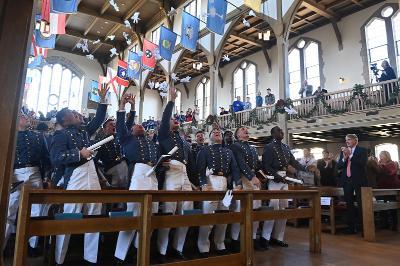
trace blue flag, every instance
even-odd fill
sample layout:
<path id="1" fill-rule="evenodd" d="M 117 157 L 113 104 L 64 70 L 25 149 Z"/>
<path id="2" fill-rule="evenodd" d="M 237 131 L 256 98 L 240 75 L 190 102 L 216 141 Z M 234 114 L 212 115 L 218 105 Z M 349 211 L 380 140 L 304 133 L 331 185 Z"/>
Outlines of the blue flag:
<path id="1" fill-rule="evenodd" d="M 197 39 L 198 41 L 200 23 L 199 19 L 184 11 L 182 13 L 182 27 L 181 40 L 181 44 L 183 47 L 192 51 L 196 51 Z"/>
<path id="2" fill-rule="evenodd" d="M 220 35 L 224 35 L 224 29 L 226 17 L 227 9 L 227 1 L 225 0 L 209 0 L 208 2 L 207 15 L 207 28 L 216 33 Z"/>
<path id="3" fill-rule="evenodd" d="M 128 67 L 127 74 L 129 78 L 129 79 L 133 80 L 134 79 L 139 79 L 141 68 L 141 55 L 140 57 L 137 53 L 130 51 L 129 50 L 128 63 Z"/>
<path id="4" fill-rule="evenodd" d="M 78 1 L 79 0 L 51 0 L 50 13 L 56 13 L 73 14 L 77 13 Z"/>
<path id="5" fill-rule="evenodd" d="M 36 29 L 34 30 L 36 46 L 38 47 L 45 48 L 53 49 L 55 48 L 56 36 L 55 34 L 47 34 L 45 35 L 40 32 L 41 31 Z"/>
<path id="6" fill-rule="evenodd" d="M 44 59 L 45 58 L 41 55 L 39 55 L 35 57 L 30 57 L 33 58 L 29 60 L 30 62 L 28 64 L 28 68 L 41 68 L 45 62 Z"/>
<path id="7" fill-rule="evenodd" d="M 161 25 L 160 34 L 159 46 L 160 56 L 169 61 L 171 60 L 177 37 L 177 34 Z"/>

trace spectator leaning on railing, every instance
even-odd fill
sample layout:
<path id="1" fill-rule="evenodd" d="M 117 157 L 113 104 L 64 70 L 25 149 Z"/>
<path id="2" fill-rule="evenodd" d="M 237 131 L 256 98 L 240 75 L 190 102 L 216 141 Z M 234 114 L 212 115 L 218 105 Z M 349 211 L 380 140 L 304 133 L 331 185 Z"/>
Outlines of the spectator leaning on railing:
<path id="1" fill-rule="evenodd" d="M 223 108 L 225 107 L 220 107 L 221 113 L 220 111 L 220 115 L 225 115 L 230 113 Z"/>
<path id="2" fill-rule="evenodd" d="M 237 98 L 232 104 L 233 111 L 236 113 L 237 112 L 243 111 L 244 109 L 244 104 L 241 100 L 241 97 L 239 96 L 237 96 Z"/>
<path id="3" fill-rule="evenodd" d="M 271 93 L 271 89 L 269 87 L 267 90 L 267 93 L 265 97 L 265 104 L 267 105 L 271 105 L 275 104 L 275 98 L 274 94 Z"/>
<path id="4" fill-rule="evenodd" d="M 252 109 L 252 104 L 250 100 L 250 97 L 246 97 L 246 102 L 244 104 L 244 110 L 248 110 Z"/>
<path id="5" fill-rule="evenodd" d="M 258 92 L 256 98 L 256 107 L 262 107 L 263 103 L 263 99 L 261 95 L 261 92 Z"/>

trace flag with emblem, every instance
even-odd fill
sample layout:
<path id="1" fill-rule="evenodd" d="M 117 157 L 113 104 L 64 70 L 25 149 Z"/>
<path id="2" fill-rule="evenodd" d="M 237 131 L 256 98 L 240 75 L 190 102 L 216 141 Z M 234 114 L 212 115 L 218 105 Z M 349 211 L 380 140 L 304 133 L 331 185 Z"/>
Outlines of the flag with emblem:
<path id="1" fill-rule="evenodd" d="M 43 48 L 45 48 L 54 49 L 55 47 L 56 35 L 54 34 L 45 34 L 40 31 L 41 30 L 35 29 L 34 33 L 35 37 L 36 46 Z"/>
<path id="2" fill-rule="evenodd" d="M 261 0 L 245 0 L 244 3 L 246 6 L 250 7 L 253 11 L 257 12 L 261 12 Z"/>
<path id="3" fill-rule="evenodd" d="M 161 57 L 169 61 L 171 60 L 172 56 L 174 50 L 177 37 L 177 34 L 161 25 L 160 33 L 159 48 Z"/>
<path id="4" fill-rule="evenodd" d="M 132 79 L 131 80 L 135 79 L 139 79 L 141 68 L 141 60 L 140 56 L 136 53 L 131 51 L 129 51 L 128 62 L 128 73 L 127 71 L 128 78 Z"/>
<path id="5" fill-rule="evenodd" d="M 192 51 L 196 51 L 197 42 L 199 35 L 199 31 L 200 23 L 199 19 L 186 12 L 182 12 L 182 26 L 181 41 L 181 45 L 185 48 Z"/>
<path id="6" fill-rule="evenodd" d="M 107 67 L 107 79 L 106 77 L 107 86 L 113 87 L 112 88 L 116 95 L 118 95 L 116 85 L 117 87 L 116 80 L 117 80 L 116 71 L 110 67 Z"/>
<path id="7" fill-rule="evenodd" d="M 220 35 L 224 35 L 224 30 L 226 17 L 227 9 L 227 1 L 225 0 L 215 0 L 211 1 L 208 1 L 207 16 L 207 28 L 216 33 Z"/>
<path id="8" fill-rule="evenodd" d="M 56 13 L 73 14 L 77 13 L 78 2 L 80 2 L 77 0 L 51 0 L 50 11 L 52 13 Z"/>
<path id="9" fill-rule="evenodd" d="M 116 82 L 120 85 L 126 87 L 130 86 L 129 85 L 129 81 L 127 73 L 127 70 L 128 66 L 127 62 L 120 60 L 118 61 L 117 78 Z"/>
<path id="10" fill-rule="evenodd" d="M 157 45 L 151 42 L 146 39 L 144 39 L 143 44 L 143 54 L 141 59 L 143 67 L 152 71 L 153 70 L 154 70 L 156 63 L 156 59 L 155 54 L 158 47 Z"/>

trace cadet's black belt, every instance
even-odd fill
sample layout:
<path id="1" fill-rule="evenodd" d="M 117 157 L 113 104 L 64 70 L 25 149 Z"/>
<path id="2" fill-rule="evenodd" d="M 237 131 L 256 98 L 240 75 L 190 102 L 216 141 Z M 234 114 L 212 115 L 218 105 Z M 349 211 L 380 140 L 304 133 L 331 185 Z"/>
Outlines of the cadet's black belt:
<path id="1" fill-rule="evenodd" d="M 39 167 L 39 165 L 37 164 L 19 164 L 15 166 L 14 169 L 18 169 L 30 167 Z"/>

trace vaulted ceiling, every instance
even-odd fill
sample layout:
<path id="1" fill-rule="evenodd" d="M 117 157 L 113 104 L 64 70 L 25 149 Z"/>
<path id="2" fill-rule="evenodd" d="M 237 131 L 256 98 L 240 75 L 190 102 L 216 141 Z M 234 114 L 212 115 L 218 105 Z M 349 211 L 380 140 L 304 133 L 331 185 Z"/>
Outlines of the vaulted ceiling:
<path id="1" fill-rule="evenodd" d="M 122 50 L 128 46 L 123 36 L 123 32 L 128 33 L 133 43 L 139 39 L 143 38 L 144 33 L 156 25 L 159 21 L 164 20 L 171 7 L 178 8 L 187 1 L 183 0 L 173 0 L 169 1 L 159 0 L 123 0 L 117 1 L 120 10 L 117 12 L 108 0 L 81 0 L 78 7 L 78 14 L 70 15 L 67 19 L 66 34 L 57 36 L 56 49 L 59 50 L 83 55 L 83 52 L 75 47 L 77 43 L 84 39 L 89 39 L 89 51 L 98 59 L 103 62 L 107 62 L 111 59 L 109 50 L 113 47 Z M 354 13 L 370 6 L 385 1 L 383 0 L 303 0 L 302 6 L 298 10 L 291 26 L 290 37 L 294 37 L 329 23 L 333 25 L 343 17 Z M 242 58 L 263 49 L 265 58 L 268 63 L 269 57 L 267 50 L 277 42 L 272 29 L 269 41 L 258 40 L 258 33 L 270 30 L 268 23 L 257 17 L 243 16 L 250 23 L 250 27 L 246 27 L 240 20 L 232 29 L 224 45 L 222 54 L 229 56 L 230 62 L 221 60 L 221 66 Z M 195 52 L 185 51 L 176 71 L 180 77 L 200 75 L 209 71 L 206 55 L 200 49 Z M 132 24 L 131 30 L 125 26 L 124 21 L 132 16 L 136 12 L 140 12 L 140 20 L 138 24 Z M 151 76 L 157 81 L 163 81 L 162 72 L 160 68 Z M 194 70 L 192 64 L 196 61 L 200 61 L 204 64 L 202 70 Z M 115 35 L 115 39 L 111 40 L 106 37 L 110 35 Z M 99 43 L 93 44 L 98 39 Z"/>

